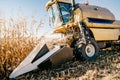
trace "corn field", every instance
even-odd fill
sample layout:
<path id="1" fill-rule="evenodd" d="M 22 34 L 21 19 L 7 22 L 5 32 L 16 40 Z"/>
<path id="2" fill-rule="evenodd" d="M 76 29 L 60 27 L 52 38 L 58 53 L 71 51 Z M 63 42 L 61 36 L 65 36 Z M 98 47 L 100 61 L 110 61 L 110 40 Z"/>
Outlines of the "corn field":
<path id="1" fill-rule="evenodd" d="M 0 17 L 0 79 L 6 79 L 9 75 L 20 63 L 28 54 L 35 46 L 40 40 L 40 38 L 36 38 L 38 37 L 36 35 L 39 30 L 41 25 L 42 25 L 42 21 L 41 19 L 38 23 L 37 22 L 32 16 L 31 21 L 28 21 L 28 19 L 23 17 L 21 17 L 16 20 L 13 18 L 11 18 L 7 19 L 7 20 Z M 35 25 L 36 23 L 38 24 L 36 25 Z"/>

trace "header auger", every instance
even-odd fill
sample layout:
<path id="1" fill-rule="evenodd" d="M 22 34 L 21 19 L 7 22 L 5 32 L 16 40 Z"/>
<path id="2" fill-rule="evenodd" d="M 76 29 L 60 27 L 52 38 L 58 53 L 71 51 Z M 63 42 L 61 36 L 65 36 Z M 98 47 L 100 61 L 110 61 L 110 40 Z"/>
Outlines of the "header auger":
<path id="1" fill-rule="evenodd" d="M 17 68 L 13 71 L 9 77 L 11 78 L 15 78 L 15 77 L 23 74 L 38 68 L 39 65 L 47 63 L 51 64 L 51 66 L 54 66 L 70 60 L 74 57 L 78 59 L 81 58 L 78 56 L 82 56 L 84 59 L 89 60 L 94 60 L 98 56 L 99 50 L 100 49 L 108 47 L 108 45 L 116 44 L 120 46 L 120 21 L 116 20 L 115 19 L 114 15 L 107 9 L 102 7 L 90 5 L 89 6 L 88 1 L 84 4 L 75 3 L 75 0 L 50 0 L 46 5 L 46 9 L 49 13 L 50 17 L 50 24 L 51 22 L 53 29 L 54 27 L 54 33 L 62 34 L 64 39 L 65 39 L 65 44 L 55 46 L 52 50 L 49 50 L 45 42 L 41 44 L 38 44 L 34 50 L 29 54 Z"/>

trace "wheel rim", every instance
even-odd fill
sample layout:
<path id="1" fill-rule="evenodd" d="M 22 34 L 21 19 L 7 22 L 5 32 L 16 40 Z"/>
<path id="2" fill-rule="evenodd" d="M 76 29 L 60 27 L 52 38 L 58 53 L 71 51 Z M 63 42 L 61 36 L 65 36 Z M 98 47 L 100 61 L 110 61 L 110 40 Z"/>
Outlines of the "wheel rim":
<path id="1" fill-rule="evenodd" d="M 95 52 L 95 48 L 92 44 L 88 44 L 85 49 L 86 53 L 86 55 L 90 57 L 94 56 Z"/>

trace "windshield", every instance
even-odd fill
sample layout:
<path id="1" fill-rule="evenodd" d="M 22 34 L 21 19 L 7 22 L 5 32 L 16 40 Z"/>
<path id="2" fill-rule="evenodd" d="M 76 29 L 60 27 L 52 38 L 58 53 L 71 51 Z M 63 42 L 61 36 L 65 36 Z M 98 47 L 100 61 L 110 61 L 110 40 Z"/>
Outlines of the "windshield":
<path id="1" fill-rule="evenodd" d="M 59 8 L 61 13 L 62 18 L 64 23 L 67 23 L 69 20 L 71 15 L 72 9 L 72 8 L 71 4 L 63 3 L 57 3 L 59 4 Z"/>
<path id="2" fill-rule="evenodd" d="M 50 21 L 48 21 L 52 24 L 50 25 L 54 27 L 53 28 L 59 27 L 60 26 L 64 23 L 67 23 L 69 20 L 71 15 L 72 9 L 71 4 L 65 3 L 63 3 L 59 2 L 61 3 L 56 4 L 58 3 L 52 5 L 48 10 L 48 11 L 50 15 Z"/>
<path id="3" fill-rule="evenodd" d="M 55 28 L 61 26 L 63 23 L 60 17 L 60 14 L 59 9 L 57 5 L 58 4 L 53 4 L 49 9 L 48 11 L 50 16 L 50 23 L 53 28 Z"/>

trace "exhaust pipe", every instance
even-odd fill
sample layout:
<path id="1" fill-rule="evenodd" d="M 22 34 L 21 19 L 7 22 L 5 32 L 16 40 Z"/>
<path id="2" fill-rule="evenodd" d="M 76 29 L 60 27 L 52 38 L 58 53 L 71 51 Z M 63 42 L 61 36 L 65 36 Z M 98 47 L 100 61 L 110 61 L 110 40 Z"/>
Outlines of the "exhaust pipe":
<path id="1" fill-rule="evenodd" d="M 88 5 L 89 5 L 89 4 L 88 0 L 86 0 L 85 4 Z"/>
<path id="2" fill-rule="evenodd" d="M 75 0 L 71 0 L 72 8 L 73 11 L 75 7 Z"/>

